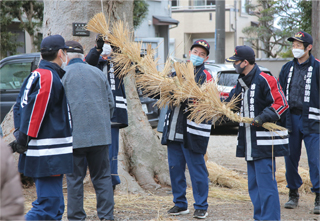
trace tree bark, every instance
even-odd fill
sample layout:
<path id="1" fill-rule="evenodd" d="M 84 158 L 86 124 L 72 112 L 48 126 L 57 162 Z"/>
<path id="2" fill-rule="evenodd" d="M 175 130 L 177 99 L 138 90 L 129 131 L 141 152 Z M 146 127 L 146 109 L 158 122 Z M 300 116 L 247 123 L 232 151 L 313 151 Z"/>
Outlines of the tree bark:
<path id="1" fill-rule="evenodd" d="M 312 33 L 309 33 L 312 35 L 313 39 L 313 43 L 312 54 L 313 54 L 315 58 L 320 59 L 320 1 L 317 1 L 313 0 L 312 3 Z"/>
<path id="2" fill-rule="evenodd" d="M 120 142 L 119 159 L 118 166 L 120 178 L 123 183 L 118 187 L 122 190 L 126 190 L 130 192 L 139 192 L 143 191 L 138 184 L 144 187 L 160 187 L 158 183 L 166 184 L 170 184 L 166 154 L 166 148 L 160 144 L 160 140 L 150 126 L 147 118 L 142 109 L 139 97 L 138 96 L 134 76 L 124 79 L 128 105 L 128 110 L 129 126 L 121 131 L 121 138 L 123 142 Z M 96 33 L 90 33 L 89 37 L 72 36 L 72 23 L 86 23 L 96 14 L 102 11 L 101 1 L 69 1 L 60 1 L 44 0 L 44 10 L 43 33 L 44 37 L 55 34 L 59 34 L 63 36 L 66 41 L 72 40 L 78 41 L 83 47 L 86 55 L 94 45 Z M 130 27 L 133 28 L 133 0 L 127 0 L 109 1 L 103 0 L 103 11 L 107 19 L 110 18 L 110 26 L 114 21 L 121 20 L 127 21 Z"/>
<path id="3" fill-rule="evenodd" d="M 123 130 L 122 137 L 124 143 L 124 147 L 126 155 L 129 160 L 129 172 L 133 173 L 140 185 L 146 187 L 160 187 L 155 180 L 159 181 L 160 183 L 170 185 L 170 182 L 167 159 L 166 146 L 162 146 L 160 143 L 160 139 L 152 129 L 144 112 L 141 107 L 140 99 L 139 99 L 133 75 L 135 73 L 132 73 L 124 79 L 126 91 L 128 106 L 129 126 Z"/>

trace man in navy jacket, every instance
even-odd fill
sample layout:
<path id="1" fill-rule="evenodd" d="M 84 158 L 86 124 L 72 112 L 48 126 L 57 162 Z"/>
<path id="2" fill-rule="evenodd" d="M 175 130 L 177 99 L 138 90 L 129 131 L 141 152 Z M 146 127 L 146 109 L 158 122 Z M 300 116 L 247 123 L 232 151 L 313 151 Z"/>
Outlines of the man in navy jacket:
<path id="1" fill-rule="evenodd" d="M 26 152 L 20 154 L 19 165 L 19 172 L 34 179 L 37 192 L 37 199 L 32 203 L 33 207 L 25 216 L 26 220 L 61 220 L 64 210 L 64 198 L 62 188 L 63 174 L 72 173 L 73 169 L 71 121 L 65 93 L 61 80 L 66 72 L 62 69 L 67 63 L 67 55 L 65 42 L 62 36 L 58 35 L 52 35 L 43 39 L 41 43 L 41 52 L 42 60 L 40 61 L 39 68 L 32 72 L 25 80 L 22 86 L 18 97 L 14 106 L 14 119 L 16 143 L 21 146 L 27 146 Z"/>
<path id="2" fill-rule="evenodd" d="M 185 175 L 186 163 L 188 167 L 191 179 L 195 203 L 194 204 L 194 218 L 204 218 L 208 215 L 207 211 L 208 205 L 207 201 L 208 193 L 208 175 L 205 163 L 204 156 L 206 152 L 211 130 L 211 124 L 203 123 L 197 124 L 192 121 L 187 119 L 188 113 L 186 110 L 188 106 L 188 100 L 175 107 L 169 107 L 165 117 L 165 120 L 162 139 L 162 144 L 167 145 L 169 169 L 172 189 L 174 206 L 167 212 L 172 215 L 180 215 L 189 213 L 186 195 L 186 187 L 187 187 Z M 190 60 L 195 67 L 195 80 L 199 86 L 205 82 L 211 80 L 212 78 L 211 74 L 205 70 L 204 63 L 208 58 L 210 46 L 206 40 L 199 40 L 194 42 L 189 52 Z"/>
<path id="3" fill-rule="evenodd" d="M 301 31 L 287 39 L 292 42 L 292 51 L 295 58 L 283 66 L 279 76 L 279 81 L 288 101 L 290 108 L 286 115 L 286 117 L 281 123 L 289 129 L 290 133 L 289 141 L 290 155 L 285 158 L 287 187 L 290 189 L 289 194 L 289 200 L 284 207 L 290 209 L 297 207 L 299 198 L 298 188 L 302 185 L 302 180 L 298 172 L 298 165 L 300 160 L 302 140 L 304 140 L 308 158 L 310 178 L 313 186 L 311 190 L 316 194 L 314 211 L 315 215 L 320 213 L 319 193 L 320 189 L 319 137 L 320 121 L 320 109 L 319 105 L 320 99 L 319 91 L 320 61 L 314 58 L 311 53 L 313 41 L 312 36 L 305 32 Z"/>
<path id="4" fill-rule="evenodd" d="M 115 189 L 116 185 L 120 184 L 120 179 L 118 175 L 118 162 L 119 140 L 119 133 L 120 129 L 128 126 L 127 102 L 126 99 L 125 88 L 122 80 L 115 76 L 114 69 L 114 65 L 110 57 L 112 50 L 111 46 L 108 42 L 103 40 L 101 35 L 98 33 L 96 41 L 96 46 L 92 48 L 88 54 L 85 59 L 88 64 L 98 67 L 106 76 L 109 82 L 115 102 L 115 110 L 111 122 L 112 122 L 111 129 L 112 142 L 109 147 L 109 159 L 111 167 L 112 181 L 113 189 Z"/>
<path id="5" fill-rule="evenodd" d="M 279 120 L 288 108 L 288 105 L 280 86 L 275 77 L 260 71 L 259 67 L 255 62 L 255 54 L 251 47 L 245 46 L 236 46 L 234 55 L 226 59 L 227 62 L 233 62 L 239 76 L 237 85 L 231 92 L 226 101 L 227 103 L 233 96 L 237 97 L 240 96 L 241 100 L 237 105 L 240 111 L 240 116 L 244 117 L 253 118 L 252 124 L 244 123 L 239 124 L 238 142 L 236 154 L 237 157 L 244 157 L 247 162 L 248 184 L 248 189 L 250 197 L 254 207 L 254 214 L 253 218 L 256 220 L 280 220 L 280 204 L 277 185 L 274 175 L 275 171 L 275 161 L 274 157 L 288 155 L 288 131 L 271 132 L 264 129 L 261 125 L 266 122 L 273 122 Z"/>

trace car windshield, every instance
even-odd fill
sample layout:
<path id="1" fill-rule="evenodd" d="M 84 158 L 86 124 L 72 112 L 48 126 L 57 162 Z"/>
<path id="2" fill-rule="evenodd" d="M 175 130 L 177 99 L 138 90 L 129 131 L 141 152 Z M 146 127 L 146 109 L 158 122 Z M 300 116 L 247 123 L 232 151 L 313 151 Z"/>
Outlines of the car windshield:
<path id="1" fill-rule="evenodd" d="M 218 85 L 227 86 L 232 86 L 232 87 L 236 85 L 237 84 L 237 80 L 239 76 L 240 75 L 235 72 L 231 72 L 230 71 L 226 72 L 219 72 L 218 75 Z"/>
<path id="2" fill-rule="evenodd" d="M 30 73 L 31 67 L 31 63 L 29 62 L 22 62 L 18 63 L 12 63 L 4 65 L 1 69 L 1 78 L 0 76 L 1 81 L 0 85 L 0 89 L 20 89 L 22 84 L 24 80 Z"/>

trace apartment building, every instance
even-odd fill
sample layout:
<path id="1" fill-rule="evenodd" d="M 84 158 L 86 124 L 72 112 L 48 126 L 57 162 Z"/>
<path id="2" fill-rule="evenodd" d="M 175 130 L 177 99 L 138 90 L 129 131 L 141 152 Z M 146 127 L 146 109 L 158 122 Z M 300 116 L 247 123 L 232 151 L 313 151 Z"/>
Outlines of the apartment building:
<path id="1" fill-rule="evenodd" d="M 206 39 L 211 45 L 209 60 L 215 60 L 215 53 L 216 7 L 216 0 L 171 0 L 171 14 L 172 18 L 179 21 L 179 26 L 175 28 L 170 29 L 171 46 L 171 54 L 177 58 L 182 59 L 187 58 L 189 50 L 193 42 L 198 39 Z M 246 5 L 249 1 L 254 4 L 258 0 L 225 0 L 225 55 L 228 56 L 233 54 L 236 45 L 251 45 L 246 40 L 246 36 L 242 33 L 242 29 L 247 26 L 258 25 L 257 17 L 251 15 Z M 256 53 L 257 58 L 261 57 L 261 53 Z"/>

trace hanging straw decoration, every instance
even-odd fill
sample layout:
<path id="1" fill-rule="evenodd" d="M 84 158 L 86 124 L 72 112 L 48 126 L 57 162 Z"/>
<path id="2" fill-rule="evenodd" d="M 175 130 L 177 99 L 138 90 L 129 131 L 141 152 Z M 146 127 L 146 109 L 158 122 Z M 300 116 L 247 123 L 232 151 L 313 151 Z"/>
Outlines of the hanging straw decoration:
<path id="1" fill-rule="evenodd" d="M 87 29 L 94 32 L 101 33 L 106 36 L 108 40 L 112 45 L 117 47 L 119 51 L 114 53 L 113 60 L 116 66 L 116 71 L 119 77 L 123 77 L 130 73 L 135 73 L 136 68 L 143 74 L 136 74 L 136 78 L 137 86 L 143 89 L 144 94 L 148 96 L 161 97 L 156 104 L 161 108 L 168 104 L 172 106 L 178 105 L 182 102 L 188 100 L 194 102 L 189 102 L 190 119 L 198 123 L 218 118 L 223 115 L 236 122 L 251 123 L 253 118 L 248 118 L 242 117 L 232 111 L 236 108 L 236 104 L 241 99 L 233 98 L 230 102 L 225 103 L 220 100 L 219 92 L 217 86 L 214 82 L 209 82 L 205 83 L 201 86 L 194 81 L 194 68 L 192 63 L 174 63 L 174 68 L 176 72 L 176 77 L 169 77 L 172 67 L 170 59 L 167 61 L 162 72 L 157 71 L 158 60 L 153 60 L 154 52 L 149 44 L 147 50 L 147 54 L 143 57 L 140 56 L 142 42 L 133 42 L 133 34 L 129 30 L 128 25 L 120 21 L 116 22 L 113 26 L 111 33 L 109 31 L 109 26 L 105 20 L 103 13 L 99 13 L 88 22 Z M 263 127 L 271 131 L 280 130 L 287 130 L 275 124 L 271 123 L 264 123 Z"/>
<path id="2" fill-rule="evenodd" d="M 105 17 L 103 13 L 104 12 L 102 12 L 97 14 L 87 23 L 86 28 L 88 30 L 97 33 L 102 34 L 104 40 L 108 40 L 108 35 L 110 34 L 109 29 L 109 22 L 107 22 Z"/>
<path id="3" fill-rule="evenodd" d="M 189 109 L 191 113 L 188 117 L 198 123 L 205 121 L 211 120 L 214 118 L 218 118 L 223 115 L 224 115 L 232 121 L 237 122 L 247 123 L 251 124 L 253 119 L 246 117 L 242 117 L 232 110 L 237 110 L 236 103 L 240 101 L 240 97 L 233 97 L 230 102 L 224 102 L 220 100 L 218 88 L 214 82 L 208 82 L 203 85 L 199 94 L 199 98 L 196 103 L 189 104 Z M 282 131 L 287 129 L 285 128 L 270 122 L 266 122 L 261 126 L 270 131 L 278 131 L 276 130 Z"/>

